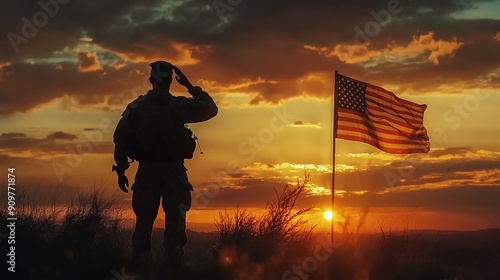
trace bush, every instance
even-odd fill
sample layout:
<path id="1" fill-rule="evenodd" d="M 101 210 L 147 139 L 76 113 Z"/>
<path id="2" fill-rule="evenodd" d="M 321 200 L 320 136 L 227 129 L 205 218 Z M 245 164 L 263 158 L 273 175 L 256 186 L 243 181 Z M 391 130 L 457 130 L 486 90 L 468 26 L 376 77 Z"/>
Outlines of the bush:
<path id="1" fill-rule="evenodd" d="M 307 250 L 312 239 L 312 227 L 306 229 L 306 222 L 302 220 L 302 215 L 308 212 L 311 208 L 295 210 L 297 198 L 303 193 L 309 177 L 307 174 L 302 183 L 298 181 L 295 187 L 286 185 L 280 194 L 275 190 L 276 195 L 275 199 L 267 203 L 265 214 L 257 218 L 245 210 L 237 209 L 234 214 L 230 214 L 227 210 L 219 213 L 219 220 L 215 224 L 217 232 L 217 239 L 215 247 L 217 259 L 222 266 L 230 266 L 240 271 L 244 268 L 258 266 L 257 271 L 264 273 L 262 266 L 266 266 L 292 253 L 296 254 L 298 249 Z"/>
<path id="2" fill-rule="evenodd" d="M 106 196 L 103 190 L 99 189 L 91 193 L 78 195 L 64 211 L 54 200 L 51 205 L 45 205 L 35 198 L 36 192 L 30 196 L 24 191 L 18 197 L 17 201 L 16 243 L 16 276 L 22 279 L 96 279 L 96 275 L 106 279 L 110 278 L 111 270 L 125 262 L 130 253 L 129 243 L 131 232 L 122 225 L 122 218 L 113 198 Z M 6 209 L 1 209 L 0 214 L 2 219 L 6 218 Z"/>

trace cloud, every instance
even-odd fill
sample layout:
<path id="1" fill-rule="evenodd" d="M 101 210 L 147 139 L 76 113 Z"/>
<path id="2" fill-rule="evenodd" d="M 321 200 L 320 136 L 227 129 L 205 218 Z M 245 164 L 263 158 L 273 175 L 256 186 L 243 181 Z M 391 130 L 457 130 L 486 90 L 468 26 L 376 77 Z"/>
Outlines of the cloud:
<path id="1" fill-rule="evenodd" d="M 490 213 L 498 213 L 500 206 L 496 199 L 500 194 L 500 184 L 493 186 L 459 186 L 437 189 L 424 189 L 382 193 L 366 192 L 362 191 L 337 193 L 335 203 L 338 209 L 349 207 L 362 208 L 372 207 L 389 209 L 395 207 L 434 210 L 467 212 L 479 214 Z M 201 207 L 200 209 L 218 209 L 228 207 L 261 207 L 275 198 L 276 192 L 281 192 L 286 183 L 276 179 L 257 179 L 247 178 L 240 181 L 240 188 L 227 187 L 219 188 L 217 192 L 213 190 L 206 192 L 214 195 L 204 195 L 202 190 L 193 194 L 194 208 Z M 309 184 L 307 191 L 297 201 L 296 208 L 317 207 L 329 207 L 331 198 L 329 190 L 315 184 Z M 294 187 L 293 183 L 289 186 Z"/>
<path id="2" fill-rule="evenodd" d="M 321 128 L 321 123 L 316 121 L 302 121 L 298 120 L 300 121 L 295 121 L 291 124 L 288 126 L 293 127 L 297 127 L 314 128 Z"/>
<path id="3" fill-rule="evenodd" d="M 427 155 L 411 155 L 405 159 L 396 160 L 392 159 L 387 159 L 386 164 L 380 163 L 374 166 L 369 166 L 363 170 L 341 173 L 337 175 L 338 187 L 341 189 L 352 190 L 368 190 L 377 192 L 390 191 L 397 189 L 406 190 L 427 189 L 435 189 L 470 185 L 479 186 L 483 185 L 500 186 L 500 152 L 487 150 L 466 148 L 451 148 L 434 151 Z"/>
<path id="4" fill-rule="evenodd" d="M 27 136 L 25 133 L 19 133 L 14 132 L 10 133 L 2 133 L 0 136 L 0 150 L 8 150 L 25 151 L 26 149 L 30 149 L 46 141 L 46 139 L 39 139 Z"/>
<path id="5" fill-rule="evenodd" d="M 0 114 L 7 115 L 17 112 L 26 112 L 40 105 L 65 95 L 75 99 L 80 105 L 104 103 L 105 97 L 143 84 L 143 77 L 132 73 L 144 72 L 148 62 L 159 59 L 171 61 L 181 66 L 192 81 L 210 81 L 216 93 L 226 89 L 250 96 L 250 104 L 277 103 L 286 99 L 303 96 L 327 98 L 331 95 L 332 66 L 351 76 L 367 78 L 374 84 L 397 83 L 403 91 L 424 93 L 443 85 L 461 89 L 464 82 L 488 75 L 498 68 L 497 41 L 491 39 L 498 31 L 496 21 L 453 19 L 452 14 L 472 10 L 478 1 L 469 0 L 457 2 L 452 0 L 403 3 L 403 10 L 381 29 L 381 33 L 371 39 L 371 46 L 351 45 L 356 32 L 354 28 L 374 20 L 371 12 L 387 8 L 387 1 L 317 1 L 305 3 L 297 0 L 277 2 L 271 6 L 265 1 L 243 1 L 221 21 L 210 0 L 190 1 L 172 1 L 150 0 L 141 2 L 112 0 L 97 4 L 83 1 L 72 1 L 60 7 L 60 11 L 26 44 L 21 45 L 19 53 L 15 54 L 7 39 L 0 46 L 0 98 L 5 102 L 0 107 Z M 36 3 L 18 1 L 10 4 L 8 13 L 0 26 L 0 33 L 22 33 L 22 16 L 28 18 L 41 9 Z M 255 84 L 245 86 L 245 81 L 253 81 Z M 417 34 L 413 39 L 407 34 Z M 27 77 L 34 82 L 26 83 Z M 24 98 L 11 98 L 20 95 Z"/>
<path id="6" fill-rule="evenodd" d="M 46 159 L 50 158 L 51 159 L 66 155 L 70 153 L 80 153 L 81 146 L 84 146 L 85 153 L 100 154 L 108 154 L 111 158 L 114 147 L 114 143 L 108 141 L 106 142 L 91 141 L 84 135 L 80 139 L 77 135 L 61 131 L 55 131 L 57 132 L 50 133 L 44 138 L 39 138 L 27 135 L 28 134 L 13 132 L 0 134 L 0 152 L 6 155 L 20 158 L 25 157 L 29 158 L 34 156 Z M 58 140 L 66 140 L 64 141 L 56 141 Z"/>
<path id="7" fill-rule="evenodd" d="M 455 37 L 451 41 L 437 40 L 434 39 L 434 32 L 427 32 L 429 33 L 417 36 L 413 36 L 413 40 L 405 46 L 399 45 L 392 43 L 388 44 L 385 49 L 375 50 L 371 50 L 369 44 L 359 45 L 338 44 L 331 50 L 325 47 L 316 47 L 308 45 L 304 45 L 304 49 L 316 52 L 321 55 L 328 57 L 336 57 L 340 60 L 348 64 L 367 64 L 371 66 L 378 64 L 382 62 L 391 61 L 407 64 L 415 63 L 416 64 L 430 62 L 435 64 L 439 64 L 439 57 L 452 57 L 456 52 L 464 43 L 459 41 Z"/>
<path id="8" fill-rule="evenodd" d="M 0 115 L 10 115 L 16 112 L 27 112 L 31 109 L 55 99 L 67 96 L 75 100 L 77 104 L 84 105 L 103 104 L 109 95 L 115 94 L 121 105 L 126 104 L 139 95 L 145 93 L 150 86 L 148 80 L 149 74 L 137 70 L 147 69 L 147 65 L 129 65 L 118 70 L 111 69 L 104 67 L 103 71 L 97 71 L 79 72 L 77 66 L 72 63 L 60 63 L 64 70 L 57 70 L 53 64 L 45 63 L 28 64 L 24 63 L 16 63 L 1 69 L 9 78 L 0 83 L 0 98 L 2 102 L 0 106 Z M 20 94 L 23 98 L 18 98 Z"/>
<path id="9" fill-rule="evenodd" d="M 337 200 L 339 207 L 364 207 L 368 205 L 371 207 L 402 207 L 423 208 L 429 210 L 462 211 L 481 212 L 485 210 L 494 210 L 494 212 L 500 211 L 500 206 L 494 198 L 500 196 L 500 186 L 457 186 L 452 188 L 436 189 L 434 190 L 424 189 L 416 191 L 400 192 L 394 192 L 383 194 L 369 194 L 345 196 Z"/>
<path id="10" fill-rule="evenodd" d="M 10 139 L 21 138 L 25 138 L 26 136 L 26 134 L 24 133 L 2 133 L 0 136 L 0 138 L 5 139 Z"/>
<path id="11" fill-rule="evenodd" d="M 496 33 L 496 34 L 493 38 L 495 41 L 500 42 L 500 32 Z"/>
<path id="12" fill-rule="evenodd" d="M 369 202 L 370 197 L 376 198 L 373 207 L 428 207 L 424 200 L 428 196 L 434 209 L 442 209 L 432 197 L 435 194 L 440 194 L 439 199 L 445 199 L 445 195 L 454 200 L 453 190 L 457 189 L 459 194 L 468 192 L 479 195 L 489 207 L 493 205 L 486 194 L 494 195 L 500 188 L 500 152 L 494 151 L 473 149 L 464 147 L 438 150 L 435 154 L 403 157 L 399 154 L 399 159 L 381 157 L 364 166 L 359 164 L 351 165 L 340 159 L 341 164 L 337 164 L 336 177 L 336 193 L 342 206 L 362 206 Z M 207 188 L 218 188 L 220 193 L 211 203 L 214 207 L 233 206 L 227 205 L 227 201 L 247 207 L 257 207 L 267 200 L 272 199 L 272 194 L 274 189 L 280 190 L 285 184 L 295 185 L 297 179 L 302 180 L 306 172 L 310 174 L 310 182 L 303 199 L 304 203 L 310 205 L 328 202 L 331 188 L 331 166 L 319 164 L 286 163 L 255 163 L 251 165 L 241 167 L 236 176 L 223 172 L 218 174 L 219 183 L 210 183 L 202 184 L 201 193 Z M 414 201 L 410 200 L 414 193 L 423 195 Z M 377 158 L 366 153 L 367 158 Z M 398 180 L 393 181 L 389 174 Z M 453 207 L 460 207 L 458 202 Z M 463 200 L 468 196 L 463 195 Z"/>
<path id="13" fill-rule="evenodd" d="M 102 70 L 102 67 L 97 59 L 97 57 L 95 53 L 83 52 L 84 51 L 80 52 L 79 52 L 77 56 L 79 61 L 78 68 L 78 72 L 84 72 Z"/>
<path id="14" fill-rule="evenodd" d="M 51 140 L 52 141 L 60 139 L 61 140 L 73 140 L 77 138 L 77 135 L 72 134 L 63 132 L 64 131 L 56 131 L 58 132 L 49 133 L 51 134 L 47 135 L 47 139 Z"/>

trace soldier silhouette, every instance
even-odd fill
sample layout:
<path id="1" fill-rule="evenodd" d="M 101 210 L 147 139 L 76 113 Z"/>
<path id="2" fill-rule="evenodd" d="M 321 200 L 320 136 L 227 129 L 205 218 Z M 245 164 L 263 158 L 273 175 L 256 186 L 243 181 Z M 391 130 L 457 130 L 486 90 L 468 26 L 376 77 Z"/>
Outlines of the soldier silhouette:
<path id="1" fill-rule="evenodd" d="M 191 207 L 191 192 L 193 188 L 188 179 L 184 159 L 192 157 L 195 145 L 191 131 L 186 128 L 185 124 L 207 121 L 217 115 L 218 109 L 214 101 L 209 94 L 197 86 L 193 86 L 179 68 L 165 61 L 157 61 L 150 64 L 151 68 L 151 75 L 150 79 L 153 89 L 142 95 L 128 105 L 117 125 L 113 138 L 115 145 L 114 158 L 117 165 L 112 167 L 118 176 L 118 185 L 122 191 L 128 192 L 129 183 L 125 173 L 129 166 L 128 157 L 139 161 L 138 170 L 131 188 L 133 192 L 132 207 L 136 217 L 136 221 L 132 239 L 132 255 L 134 263 L 138 266 L 145 265 L 150 256 L 152 227 L 157 215 L 160 202 L 165 213 L 165 226 L 163 247 L 165 251 L 165 266 L 181 268 L 184 251 L 184 246 L 187 242 L 186 229 L 186 213 Z M 173 70 L 176 75 L 176 81 L 187 89 L 193 98 L 174 96 L 170 93 Z"/>

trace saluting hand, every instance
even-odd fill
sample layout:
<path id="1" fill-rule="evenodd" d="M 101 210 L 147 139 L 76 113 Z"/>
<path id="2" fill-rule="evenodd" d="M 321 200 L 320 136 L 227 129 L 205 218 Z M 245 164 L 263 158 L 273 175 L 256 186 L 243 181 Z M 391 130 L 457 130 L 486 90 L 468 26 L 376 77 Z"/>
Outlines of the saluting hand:
<path id="1" fill-rule="evenodd" d="M 188 90 L 193 87 L 189 80 L 188 79 L 182 72 L 178 67 L 174 66 L 173 65 L 174 72 L 175 70 L 176 77 L 175 77 L 177 82 L 182 85 L 186 87 Z"/>

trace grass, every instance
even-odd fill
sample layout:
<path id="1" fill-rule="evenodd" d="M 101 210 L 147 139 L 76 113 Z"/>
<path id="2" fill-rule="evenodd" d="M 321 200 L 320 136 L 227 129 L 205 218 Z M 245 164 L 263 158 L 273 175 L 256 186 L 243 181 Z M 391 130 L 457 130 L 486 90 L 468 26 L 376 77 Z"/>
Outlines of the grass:
<path id="1" fill-rule="evenodd" d="M 101 189 L 89 194 L 81 194 L 74 198 L 66 210 L 58 210 L 54 203 L 51 207 L 46 207 L 37 203 L 34 195 L 30 196 L 25 192 L 18 196 L 16 203 L 19 206 L 17 210 L 16 235 L 16 276 L 20 279 L 94 279 L 96 275 L 107 275 L 109 280 L 110 267 L 116 267 L 125 262 L 130 250 L 129 246 L 131 233 L 130 228 L 125 225 L 113 198 L 107 197 Z M 6 219 L 6 209 L 2 209 L 0 216 L 2 220 Z"/>
<path id="2" fill-rule="evenodd" d="M 267 275 L 286 259 L 293 255 L 308 253 L 306 249 L 312 245 L 313 235 L 313 227 L 305 228 L 306 224 L 301 217 L 311 209 L 295 210 L 295 205 L 298 198 L 303 192 L 307 183 L 308 175 L 305 180 L 292 187 L 287 184 L 281 193 L 276 192 L 276 199 L 267 203 L 266 212 L 260 217 L 256 217 L 244 210 L 238 210 L 232 215 L 226 211 L 220 213 L 220 219 L 216 222 L 217 242 L 215 248 L 215 254 L 224 279 L 261 279 Z"/>
<path id="3" fill-rule="evenodd" d="M 244 209 L 239 209 L 233 214 L 223 211 L 215 225 L 216 233 L 204 233 L 188 231 L 188 243 L 186 247 L 186 272 L 184 279 L 290 279 L 388 280 L 397 279 L 448 279 L 452 280 L 479 279 L 500 279 L 500 229 L 471 232 L 397 231 L 382 225 L 378 234 L 365 234 L 344 232 L 337 234 L 338 243 L 333 249 L 328 242 L 328 235 L 315 232 L 313 226 L 306 223 L 301 217 L 311 209 L 296 209 L 296 202 L 307 183 L 307 177 L 295 186 L 287 186 L 268 203 L 264 215 L 256 216 Z M 66 209 L 44 206 L 37 202 L 36 195 L 23 194 L 17 198 L 17 205 L 22 206 L 17 211 L 18 220 L 16 224 L 16 279 L 148 279 L 140 276 L 123 275 L 123 269 L 130 261 L 132 225 L 121 216 L 122 210 L 117 205 L 116 201 L 101 190 L 97 190 L 92 193 L 77 195 Z M 153 234 L 153 248 L 151 266 L 152 275 L 157 275 L 161 259 L 162 230 L 156 229 Z M 14 279 L 4 268 L 1 279 Z M 0 210 L 1 221 L 6 220 L 6 208 Z M 7 242 L 1 242 L 2 252 L 7 252 Z"/>

